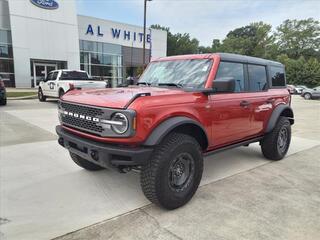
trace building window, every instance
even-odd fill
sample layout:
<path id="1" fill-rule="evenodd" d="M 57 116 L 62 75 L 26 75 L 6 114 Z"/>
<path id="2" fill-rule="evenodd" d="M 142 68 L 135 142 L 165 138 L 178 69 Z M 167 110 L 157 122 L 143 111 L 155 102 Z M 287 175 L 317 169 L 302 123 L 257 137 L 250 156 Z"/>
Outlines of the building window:
<path id="1" fill-rule="evenodd" d="M 115 87 L 123 82 L 123 66 L 121 46 L 112 44 L 80 40 L 80 62 L 81 70 L 87 71 L 93 78 L 104 80 L 108 82 L 109 86 Z"/>
<path id="2" fill-rule="evenodd" d="M 1 78 L 4 82 L 7 87 L 15 87 L 14 64 L 13 57 L 12 41 L 11 36 L 11 31 L 7 30 L 4 30 L 0 29 L 0 74 Z"/>

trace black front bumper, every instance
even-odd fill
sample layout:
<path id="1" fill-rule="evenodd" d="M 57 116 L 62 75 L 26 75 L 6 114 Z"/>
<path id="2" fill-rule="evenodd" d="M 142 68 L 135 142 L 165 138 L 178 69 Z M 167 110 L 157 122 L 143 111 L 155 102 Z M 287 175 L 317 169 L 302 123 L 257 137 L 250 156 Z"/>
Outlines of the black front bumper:
<path id="1" fill-rule="evenodd" d="M 132 148 L 124 146 L 119 146 L 106 144 L 94 141 L 77 136 L 63 129 L 61 125 L 56 126 L 56 131 L 59 137 L 58 143 L 67 149 L 71 152 L 91 162 L 104 167 L 109 168 L 123 166 L 138 166 L 145 165 L 149 160 L 153 150 L 152 148 L 145 148 L 141 147 L 137 148 Z"/>

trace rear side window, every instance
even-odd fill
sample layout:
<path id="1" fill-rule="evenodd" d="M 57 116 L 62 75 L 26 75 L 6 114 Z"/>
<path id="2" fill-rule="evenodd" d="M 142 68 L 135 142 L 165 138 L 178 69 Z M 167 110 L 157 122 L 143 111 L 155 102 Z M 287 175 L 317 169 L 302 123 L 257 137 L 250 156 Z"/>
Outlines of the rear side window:
<path id="1" fill-rule="evenodd" d="M 270 71 L 272 86 L 278 87 L 280 86 L 284 86 L 286 85 L 285 81 L 285 77 L 284 68 L 282 67 L 276 67 L 272 66 L 270 67 Z"/>
<path id="2" fill-rule="evenodd" d="M 267 81 L 266 66 L 256 65 L 249 64 L 248 67 L 249 86 L 249 90 L 252 92 L 261 91 L 267 90 Z"/>
<path id="3" fill-rule="evenodd" d="M 216 76 L 215 79 L 219 78 L 232 77 L 236 80 L 235 92 L 240 92 L 244 91 L 244 78 L 244 67 L 242 63 L 225 62 L 221 61 L 223 62 L 220 62 L 218 71 Z"/>

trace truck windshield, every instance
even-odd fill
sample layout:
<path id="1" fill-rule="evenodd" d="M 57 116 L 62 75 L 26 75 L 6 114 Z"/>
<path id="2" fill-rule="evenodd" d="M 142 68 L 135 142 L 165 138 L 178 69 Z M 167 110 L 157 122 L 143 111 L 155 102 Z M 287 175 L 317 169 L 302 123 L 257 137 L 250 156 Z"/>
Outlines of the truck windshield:
<path id="1" fill-rule="evenodd" d="M 203 87 L 206 81 L 212 65 L 212 59 L 190 59 L 188 60 L 180 60 L 166 61 L 154 62 L 150 64 L 143 74 L 139 80 L 138 84 L 142 84 L 150 86 L 171 86 L 191 88 L 198 88 Z"/>
<path id="2" fill-rule="evenodd" d="M 92 78 L 89 78 L 88 74 L 86 72 L 72 71 L 62 71 L 60 79 L 77 80 L 89 80 Z"/>

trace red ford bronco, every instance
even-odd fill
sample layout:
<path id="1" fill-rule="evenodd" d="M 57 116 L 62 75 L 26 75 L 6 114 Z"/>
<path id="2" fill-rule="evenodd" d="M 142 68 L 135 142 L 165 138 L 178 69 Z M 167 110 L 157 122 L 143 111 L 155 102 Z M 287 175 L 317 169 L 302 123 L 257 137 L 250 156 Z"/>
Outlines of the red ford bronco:
<path id="1" fill-rule="evenodd" d="M 277 62 L 233 54 L 218 53 L 214 54 L 190 55 L 160 58 L 150 63 L 136 86 L 122 88 L 91 90 L 74 90 L 64 95 L 59 103 L 59 116 L 61 124 L 56 129 L 60 144 L 68 150 L 74 162 L 83 168 L 92 171 L 113 167 L 123 173 L 132 169 L 140 171 L 142 191 L 149 200 L 167 209 L 175 209 L 187 203 L 195 193 L 201 180 L 203 169 L 203 157 L 224 150 L 239 146 L 245 146 L 254 142 L 260 142 L 263 156 L 271 160 L 280 160 L 287 154 L 291 137 L 291 126 L 294 122 L 293 112 L 290 106 L 291 98 L 286 88 L 286 83 L 284 66 Z"/>

